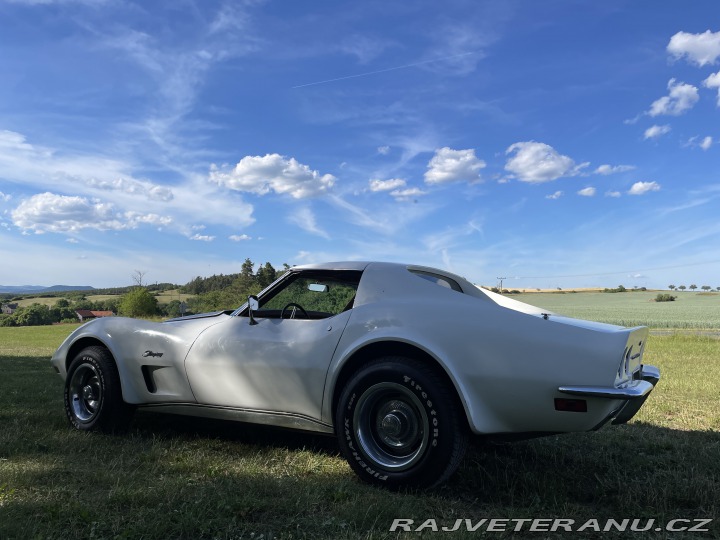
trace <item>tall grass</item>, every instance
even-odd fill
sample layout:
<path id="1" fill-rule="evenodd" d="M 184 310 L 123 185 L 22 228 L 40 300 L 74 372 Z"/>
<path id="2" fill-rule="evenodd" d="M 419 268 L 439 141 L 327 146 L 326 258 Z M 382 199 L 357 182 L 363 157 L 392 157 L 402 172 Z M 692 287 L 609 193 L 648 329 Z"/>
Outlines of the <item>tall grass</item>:
<path id="1" fill-rule="evenodd" d="M 449 527 L 458 519 L 506 518 L 567 518 L 582 523 L 590 519 L 653 518 L 660 526 L 673 519 L 716 518 L 720 495 L 720 341 L 710 336 L 684 335 L 651 336 L 645 361 L 661 366 L 663 378 L 638 416 L 628 425 L 607 427 L 598 432 L 555 436 L 515 443 L 484 443 L 472 447 L 457 474 L 442 489 L 393 493 L 362 484 L 339 455 L 335 439 L 240 424 L 140 413 L 127 436 L 82 433 L 69 429 L 63 414 L 61 380 L 50 369 L 48 358 L 70 328 L 64 326 L 24 329 L 0 327 L 0 539 L 63 538 L 223 539 L 318 538 L 477 538 L 478 532 L 389 532 L 390 525 L 397 518 L 414 519 L 416 526 L 430 517 Z M 719 538 L 720 523 L 715 519 L 706 533 L 588 533 L 575 536 L 587 538 Z M 558 532 L 535 533 L 485 533 L 490 538 L 567 538 Z"/>

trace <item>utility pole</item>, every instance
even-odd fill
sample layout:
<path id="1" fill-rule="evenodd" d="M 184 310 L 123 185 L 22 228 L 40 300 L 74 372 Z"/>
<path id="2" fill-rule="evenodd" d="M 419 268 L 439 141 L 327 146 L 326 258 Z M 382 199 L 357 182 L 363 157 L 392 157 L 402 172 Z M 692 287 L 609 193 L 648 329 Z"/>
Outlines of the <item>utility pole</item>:
<path id="1" fill-rule="evenodd" d="M 497 278 L 499 281 L 500 285 L 499 290 L 500 288 L 500 292 L 502 295 L 503 287 L 503 280 L 505 280 L 508 278 L 506 277 L 497 277 Z"/>

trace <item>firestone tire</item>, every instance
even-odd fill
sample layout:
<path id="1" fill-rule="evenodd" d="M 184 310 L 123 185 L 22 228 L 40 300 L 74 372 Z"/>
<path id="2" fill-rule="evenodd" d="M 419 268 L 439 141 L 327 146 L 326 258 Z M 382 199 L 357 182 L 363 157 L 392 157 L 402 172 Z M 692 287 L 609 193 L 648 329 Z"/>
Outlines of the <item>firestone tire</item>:
<path id="1" fill-rule="evenodd" d="M 336 408 L 335 427 L 341 451 L 353 470 L 366 482 L 391 489 L 404 487 L 419 488 L 433 487 L 446 481 L 458 467 L 467 447 L 468 431 L 464 412 L 454 392 L 434 368 L 404 357 L 384 357 L 370 363 L 354 374 L 343 389 Z"/>
<path id="2" fill-rule="evenodd" d="M 98 431 L 108 433 L 118 433 L 126 431 L 134 413 L 134 407 L 125 403 L 122 398 L 121 384 L 116 365 L 108 350 L 99 346 L 91 346 L 81 351 L 71 363 L 65 382 L 64 397 L 65 411 L 71 426 L 83 431 Z"/>

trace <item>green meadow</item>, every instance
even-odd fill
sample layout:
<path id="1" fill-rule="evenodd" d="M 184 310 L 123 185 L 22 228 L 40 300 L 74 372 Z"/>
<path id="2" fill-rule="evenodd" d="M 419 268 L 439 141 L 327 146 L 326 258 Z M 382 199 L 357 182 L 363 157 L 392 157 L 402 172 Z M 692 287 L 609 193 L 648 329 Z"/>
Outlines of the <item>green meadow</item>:
<path id="1" fill-rule="evenodd" d="M 49 356 L 76 324 L 55 326 L 0 329 L 0 539 L 297 539 L 301 538 L 352 539 L 478 538 L 479 532 L 389 531 L 394 519 L 413 519 L 416 527 L 428 519 L 451 528 L 455 520 L 561 518 L 581 524 L 591 520 L 624 519 L 655 520 L 648 532 L 590 532 L 578 533 L 514 531 L 483 533 L 485 538 L 720 538 L 720 362 L 720 340 L 713 335 L 675 332 L 650 336 L 644 361 L 660 366 L 663 378 L 639 414 L 628 425 L 607 427 L 594 433 L 571 434 L 510 443 L 475 442 L 460 468 L 446 486 L 430 491 L 389 492 L 362 484 L 339 455 L 334 438 L 233 423 L 138 413 L 128 434 L 120 436 L 82 433 L 70 429 L 63 414 L 62 382 L 49 366 Z M 676 519 L 712 519 L 703 532 L 668 532 L 664 527 Z M 580 295 L 542 295 L 558 304 L 547 307 L 559 311 L 585 308 Z"/>
<path id="2" fill-rule="evenodd" d="M 585 292 L 526 293 L 511 296 L 519 301 L 538 306 L 563 315 L 625 326 L 645 325 L 654 328 L 705 329 L 720 329 L 720 293 L 672 292 L 677 300 L 670 302 L 654 302 L 657 292 L 636 291 L 620 293 Z"/>

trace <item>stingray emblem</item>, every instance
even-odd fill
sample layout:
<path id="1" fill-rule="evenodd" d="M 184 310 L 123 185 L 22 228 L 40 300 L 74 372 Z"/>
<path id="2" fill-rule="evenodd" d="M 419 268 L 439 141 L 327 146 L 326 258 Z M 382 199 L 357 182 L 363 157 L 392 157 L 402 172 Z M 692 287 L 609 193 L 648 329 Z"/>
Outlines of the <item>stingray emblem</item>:
<path id="1" fill-rule="evenodd" d="M 148 350 L 144 352 L 143 357 L 162 357 L 163 355 L 163 353 L 158 353 Z"/>

